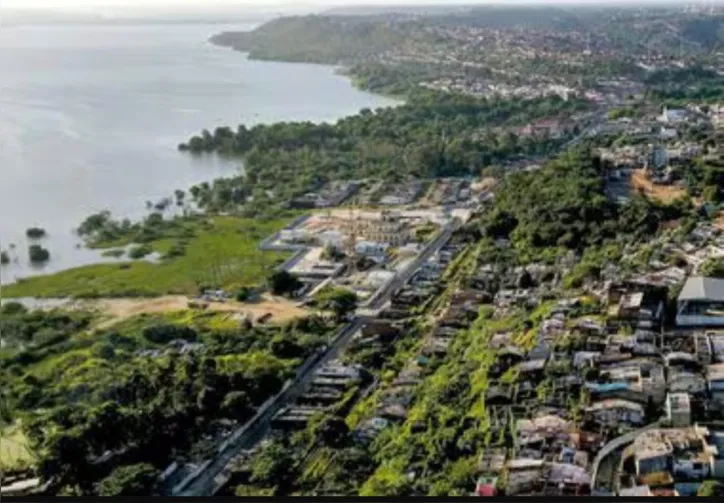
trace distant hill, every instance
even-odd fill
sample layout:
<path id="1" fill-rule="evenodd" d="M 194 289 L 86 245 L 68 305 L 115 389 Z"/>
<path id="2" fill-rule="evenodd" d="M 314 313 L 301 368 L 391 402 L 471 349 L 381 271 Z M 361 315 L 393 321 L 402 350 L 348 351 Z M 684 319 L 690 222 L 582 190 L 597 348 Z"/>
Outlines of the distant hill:
<path id="1" fill-rule="evenodd" d="M 404 27 L 369 18 L 318 16 L 304 16 L 300 17 L 282 17 L 269 22 L 250 32 L 225 32 L 211 38 L 212 43 L 248 53 L 254 59 L 333 64 L 343 64 L 361 60 L 384 52 L 405 42 L 412 33 Z"/>

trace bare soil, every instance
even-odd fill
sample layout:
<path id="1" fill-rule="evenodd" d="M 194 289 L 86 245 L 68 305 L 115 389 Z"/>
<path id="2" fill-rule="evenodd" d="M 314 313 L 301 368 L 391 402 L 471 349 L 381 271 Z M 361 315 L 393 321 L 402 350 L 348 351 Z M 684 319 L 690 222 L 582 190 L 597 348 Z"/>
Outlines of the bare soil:
<path id="1" fill-rule="evenodd" d="M 72 308 L 99 311 L 106 317 L 97 327 L 102 329 L 109 327 L 119 322 L 138 315 L 178 311 L 189 309 L 189 302 L 203 303 L 184 296 L 173 296 L 169 295 L 150 299 L 106 298 L 80 301 L 73 304 Z M 266 321 L 271 324 L 279 324 L 308 315 L 308 311 L 287 299 L 265 295 L 260 302 L 252 303 L 241 303 L 233 301 L 223 302 L 203 302 L 207 310 L 215 312 L 227 312 L 244 314 L 254 321 L 268 314 L 273 315 Z"/>
<path id="2" fill-rule="evenodd" d="M 635 191 L 642 191 L 648 196 L 664 203 L 669 203 L 675 200 L 686 196 L 686 190 L 682 186 L 674 184 L 670 185 L 664 185 L 656 184 L 646 177 L 644 170 L 635 170 L 632 175 L 630 180 L 631 188 Z"/>

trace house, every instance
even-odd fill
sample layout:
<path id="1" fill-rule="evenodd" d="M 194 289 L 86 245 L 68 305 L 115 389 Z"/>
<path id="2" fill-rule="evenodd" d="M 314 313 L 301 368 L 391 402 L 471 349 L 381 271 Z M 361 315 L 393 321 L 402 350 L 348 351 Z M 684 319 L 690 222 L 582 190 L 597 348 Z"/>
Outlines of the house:
<path id="1" fill-rule="evenodd" d="M 619 491 L 619 496 L 624 497 L 648 497 L 653 496 L 651 489 L 648 485 L 638 485 L 630 488 L 624 488 Z"/>
<path id="2" fill-rule="evenodd" d="M 657 170 L 661 170 L 665 168 L 669 163 L 669 155 L 665 147 L 657 146 L 652 151 L 649 164 L 653 169 Z"/>
<path id="3" fill-rule="evenodd" d="M 488 448 L 481 453 L 477 467 L 478 473 L 489 474 L 497 474 L 502 473 L 505 467 L 506 455 L 506 448 Z"/>
<path id="4" fill-rule="evenodd" d="M 480 477 L 476 484 L 475 494 L 478 496 L 489 497 L 493 497 L 497 495 L 497 490 L 496 486 L 497 482 L 497 477 Z"/>
<path id="5" fill-rule="evenodd" d="M 706 382 L 703 376 L 698 372 L 694 372 L 684 368 L 669 368 L 667 372 L 667 388 L 670 393 L 685 393 L 691 395 L 704 395 L 707 389 Z"/>
<path id="6" fill-rule="evenodd" d="M 707 366 L 706 377 L 708 387 L 713 398 L 718 401 L 724 403 L 724 363 L 720 363 Z"/>
<path id="7" fill-rule="evenodd" d="M 580 495 L 585 495 L 590 492 L 591 478 L 589 474 L 585 468 L 571 464 L 557 463 L 546 464 L 542 472 L 542 477 L 544 481 L 544 487 L 548 489 L 555 489 L 559 494 Z M 545 495 L 549 493 L 549 491 L 544 490 Z"/>
<path id="8" fill-rule="evenodd" d="M 724 326 L 724 279 L 701 277 L 689 277 L 686 282 L 677 300 L 677 307 L 676 324 L 681 327 L 691 327 Z"/>
<path id="9" fill-rule="evenodd" d="M 669 140 L 676 139 L 678 136 L 678 131 L 674 128 L 670 128 L 662 127 L 660 130 L 659 134 L 659 138 L 663 140 Z"/>
<path id="10" fill-rule="evenodd" d="M 518 433 L 518 445 L 524 445 L 535 444 L 545 440 L 558 439 L 568 439 L 573 430 L 572 423 L 564 419 L 554 415 L 549 414 L 530 419 L 519 419 L 516 424 L 516 429 Z"/>
<path id="11" fill-rule="evenodd" d="M 670 473 L 677 479 L 695 479 L 699 480 L 712 475 L 714 471 L 715 459 L 718 454 L 716 446 L 708 444 L 706 439 L 709 435 L 709 429 L 701 427 L 694 426 L 686 428 L 663 428 L 647 430 L 637 437 L 627 451 L 633 453 L 636 475 L 640 477 L 660 473 Z"/>
<path id="12" fill-rule="evenodd" d="M 642 425 L 644 422 L 644 409 L 641 404 L 627 400 L 619 399 L 609 399 L 597 402 L 586 409 L 586 412 L 592 416 L 597 421 L 604 424 L 610 424 L 627 423 L 631 425 Z"/>
<path id="13" fill-rule="evenodd" d="M 691 407 L 690 396 L 686 393 L 667 393 L 666 410 L 667 418 L 673 427 L 686 427 L 691 426 Z"/>
<path id="14" fill-rule="evenodd" d="M 682 122 L 687 119 L 688 115 L 688 111 L 685 109 L 669 109 L 668 107 L 664 107 L 661 115 L 659 119 L 661 122 L 668 123 L 677 123 Z"/>
<path id="15" fill-rule="evenodd" d="M 514 495 L 533 490 L 540 478 L 544 463 L 543 459 L 521 458 L 511 459 L 507 464 L 508 476 L 506 491 L 506 495 Z"/>

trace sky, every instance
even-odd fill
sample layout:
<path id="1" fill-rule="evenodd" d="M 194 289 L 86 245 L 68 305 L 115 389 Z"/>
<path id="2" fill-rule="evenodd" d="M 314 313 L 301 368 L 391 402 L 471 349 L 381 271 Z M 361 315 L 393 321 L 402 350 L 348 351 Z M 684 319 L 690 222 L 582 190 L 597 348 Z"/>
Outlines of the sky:
<path id="1" fill-rule="evenodd" d="M 149 6 L 182 5 L 190 7 L 231 6 L 247 5 L 251 7 L 259 7 L 302 4 L 327 6 L 365 4 L 363 5 L 408 4 L 445 3 L 443 0 L 315 0 L 174 0 L 0 0 L 0 6 L 18 8 L 62 8 L 101 7 L 132 7 L 136 8 Z M 475 3 L 475 0 L 462 0 L 454 3 Z M 478 0 L 478 3 L 486 3 L 486 0 Z"/>
<path id="2" fill-rule="evenodd" d="M 130 7 L 135 9 L 147 7 L 154 8 L 167 5 L 181 5 L 191 8 L 196 8 L 218 6 L 248 6 L 252 8 L 259 8 L 283 6 L 298 6 L 302 4 L 309 6 L 374 5 L 391 5 L 410 4 L 414 5 L 429 4 L 459 4 L 476 3 L 480 4 L 493 3 L 543 3 L 581 3 L 605 3 L 605 0 L 306 0 L 305 0 L 0 0 L 0 7 L 19 8 L 79 9 L 91 7 L 107 8 L 112 7 Z"/>

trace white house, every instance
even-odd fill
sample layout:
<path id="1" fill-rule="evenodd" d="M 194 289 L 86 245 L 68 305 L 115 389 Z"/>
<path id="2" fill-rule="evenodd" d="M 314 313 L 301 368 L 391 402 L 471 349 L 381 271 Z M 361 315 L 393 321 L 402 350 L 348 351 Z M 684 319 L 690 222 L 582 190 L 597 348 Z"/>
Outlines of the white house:
<path id="1" fill-rule="evenodd" d="M 686 120 L 689 112 L 685 109 L 669 109 L 666 107 L 664 107 L 660 119 L 662 122 L 669 123 L 677 123 Z"/>

